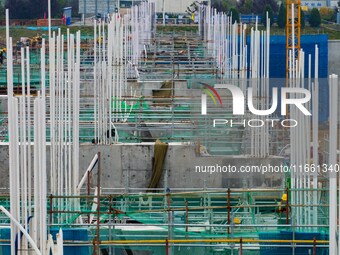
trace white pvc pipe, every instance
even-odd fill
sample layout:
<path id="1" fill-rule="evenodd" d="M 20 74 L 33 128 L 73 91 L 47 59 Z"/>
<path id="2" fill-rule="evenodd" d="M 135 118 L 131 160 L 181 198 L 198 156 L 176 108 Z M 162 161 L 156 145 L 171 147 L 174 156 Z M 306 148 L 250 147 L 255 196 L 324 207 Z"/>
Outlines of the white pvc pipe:
<path id="1" fill-rule="evenodd" d="M 337 163 L 337 124 L 338 126 L 337 117 L 337 113 L 338 103 L 337 99 L 338 93 L 338 76 L 333 74 L 329 76 L 330 102 L 329 133 L 329 166 L 334 167 Z M 337 211 L 337 184 L 336 173 L 330 171 L 329 176 L 329 231 L 329 254 L 337 254 L 337 220 L 338 216 Z"/>
<path id="2" fill-rule="evenodd" d="M 56 236 L 57 241 L 57 245 L 58 255 L 63 255 L 63 233 L 61 228 L 60 227 L 59 232 Z"/>
<path id="3" fill-rule="evenodd" d="M 51 0 L 48 0 L 48 25 L 49 39 L 49 43 L 51 39 Z"/>
<path id="4" fill-rule="evenodd" d="M 318 150 L 319 146 L 318 137 L 318 123 L 319 115 L 318 117 L 319 105 L 319 88 L 317 78 L 315 75 L 315 81 L 313 85 L 312 84 L 313 92 L 313 109 L 312 122 L 313 128 L 312 132 L 313 132 L 313 163 L 316 167 L 319 163 Z M 312 224 L 317 224 L 318 218 L 318 208 L 314 206 L 313 211 L 313 219 Z M 318 188 L 318 174 L 316 171 L 313 175 L 313 187 L 314 189 Z M 318 192 L 314 190 L 313 195 L 313 204 L 318 204 Z M 309 78 L 311 81 L 311 55 L 309 55 Z M 319 62 L 318 61 L 317 53 L 315 56 L 315 63 Z M 318 66 L 315 67 L 318 68 Z"/>
<path id="5" fill-rule="evenodd" d="M 85 182 L 87 178 L 90 173 L 94 168 L 98 160 L 98 156 L 96 153 L 95 155 L 87 169 L 84 174 L 81 180 L 77 186 L 77 191 L 80 192 L 80 190 Z"/>

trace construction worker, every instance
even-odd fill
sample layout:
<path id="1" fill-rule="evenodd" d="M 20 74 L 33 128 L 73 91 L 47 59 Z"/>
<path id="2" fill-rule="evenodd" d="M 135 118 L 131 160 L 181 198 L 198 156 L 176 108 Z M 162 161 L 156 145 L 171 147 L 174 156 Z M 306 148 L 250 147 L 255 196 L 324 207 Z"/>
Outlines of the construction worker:
<path id="1" fill-rule="evenodd" d="M 4 64 L 3 63 L 4 57 L 5 59 L 6 48 L 4 48 L 0 50 L 0 65 Z"/>
<path id="2" fill-rule="evenodd" d="M 277 204 L 279 205 L 278 212 L 283 213 L 281 212 L 286 212 L 287 208 L 287 194 L 284 193 L 281 198 L 281 201 Z"/>

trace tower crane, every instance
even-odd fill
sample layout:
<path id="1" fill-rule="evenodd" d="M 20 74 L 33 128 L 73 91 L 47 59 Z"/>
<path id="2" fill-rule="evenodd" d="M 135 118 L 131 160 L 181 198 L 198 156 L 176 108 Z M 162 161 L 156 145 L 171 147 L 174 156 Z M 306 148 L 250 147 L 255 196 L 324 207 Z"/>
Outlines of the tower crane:
<path id="1" fill-rule="evenodd" d="M 297 59 L 298 60 L 300 48 L 301 48 L 300 42 L 301 32 L 301 0 L 286 0 L 286 77 L 288 80 L 289 76 L 290 68 L 289 64 L 290 60 L 293 60 L 293 68 Z M 292 52 L 290 56 L 290 51 Z"/>

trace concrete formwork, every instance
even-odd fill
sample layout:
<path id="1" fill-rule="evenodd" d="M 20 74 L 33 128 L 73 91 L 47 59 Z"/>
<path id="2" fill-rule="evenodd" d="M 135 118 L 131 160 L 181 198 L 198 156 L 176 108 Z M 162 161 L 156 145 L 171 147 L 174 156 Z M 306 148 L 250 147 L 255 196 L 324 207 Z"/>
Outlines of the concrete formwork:
<path id="1" fill-rule="evenodd" d="M 158 188 L 168 187 L 173 188 L 235 188 L 250 187 L 254 188 L 259 187 L 280 187 L 284 178 L 282 173 L 268 173 L 264 174 L 258 173 L 215 173 L 211 174 L 203 172 L 196 172 L 196 166 L 199 166 L 201 170 L 205 167 L 214 166 L 235 166 L 238 170 L 240 166 L 264 166 L 269 164 L 273 166 L 280 166 L 283 162 L 283 158 L 277 157 L 258 158 L 243 156 L 202 156 L 198 154 L 196 146 L 192 144 L 179 144 L 175 143 L 169 145 L 165 161 L 163 174 Z M 82 144 L 80 147 L 80 155 L 79 159 L 80 167 L 80 177 L 85 172 L 93 157 L 97 152 L 101 152 L 101 167 L 102 169 L 101 182 L 103 188 L 147 188 L 152 174 L 152 164 L 154 153 L 154 143 L 139 143 L 137 144 L 125 144 L 103 145 Z M 0 186 L 4 188 L 9 188 L 8 157 L 8 145 L 2 145 L 0 148 L 0 173 L 2 177 L 0 180 Z M 96 185 L 97 176 L 95 169 L 92 178 L 92 186 Z M 48 170 L 50 165 L 49 156 L 49 147 L 47 154 L 48 161 L 47 166 Z M 46 174 L 49 176 L 49 169 Z"/>

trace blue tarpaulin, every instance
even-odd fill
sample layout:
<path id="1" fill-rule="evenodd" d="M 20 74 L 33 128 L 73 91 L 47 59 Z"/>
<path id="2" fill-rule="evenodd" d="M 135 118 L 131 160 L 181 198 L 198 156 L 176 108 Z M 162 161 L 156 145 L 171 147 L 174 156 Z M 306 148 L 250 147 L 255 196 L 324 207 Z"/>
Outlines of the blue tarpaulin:
<path id="1" fill-rule="evenodd" d="M 317 45 L 319 49 L 319 78 L 327 78 L 328 74 L 328 35 L 301 35 L 301 47 L 304 51 L 306 56 L 305 63 L 305 70 L 308 71 L 308 55 L 311 54 L 312 62 L 312 77 L 314 77 L 314 69 L 315 49 L 315 45 Z M 270 78 L 285 78 L 286 72 L 286 37 L 282 35 L 272 35 L 270 41 Z"/>
<path id="2" fill-rule="evenodd" d="M 318 66 L 319 84 L 319 121 L 323 122 L 328 120 L 329 112 L 329 104 L 328 100 L 329 96 L 329 91 L 327 77 L 328 79 L 328 35 L 321 34 L 323 35 L 301 35 L 301 47 L 305 53 L 305 77 L 308 78 L 308 55 L 311 54 L 311 62 L 312 66 L 311 70 L 312 78 L 314 78 L 314 73 L 315 45 L 317 45 L 319 49 L 319 62 Z M 286 85 L 284 80 L 286 76 L 286 37 L 283 35 L 272 35 L 270 38 L 270 76 L 271 80 L 270 85 L 272 87 L 282 87 Z M 250 45 L 250 36 L 247 39 L 247 44 Z M 273 82 L 273 79 L 277 79 L 277 82 Z M 248 51 L 248 59 L 250 54 Z"/>

